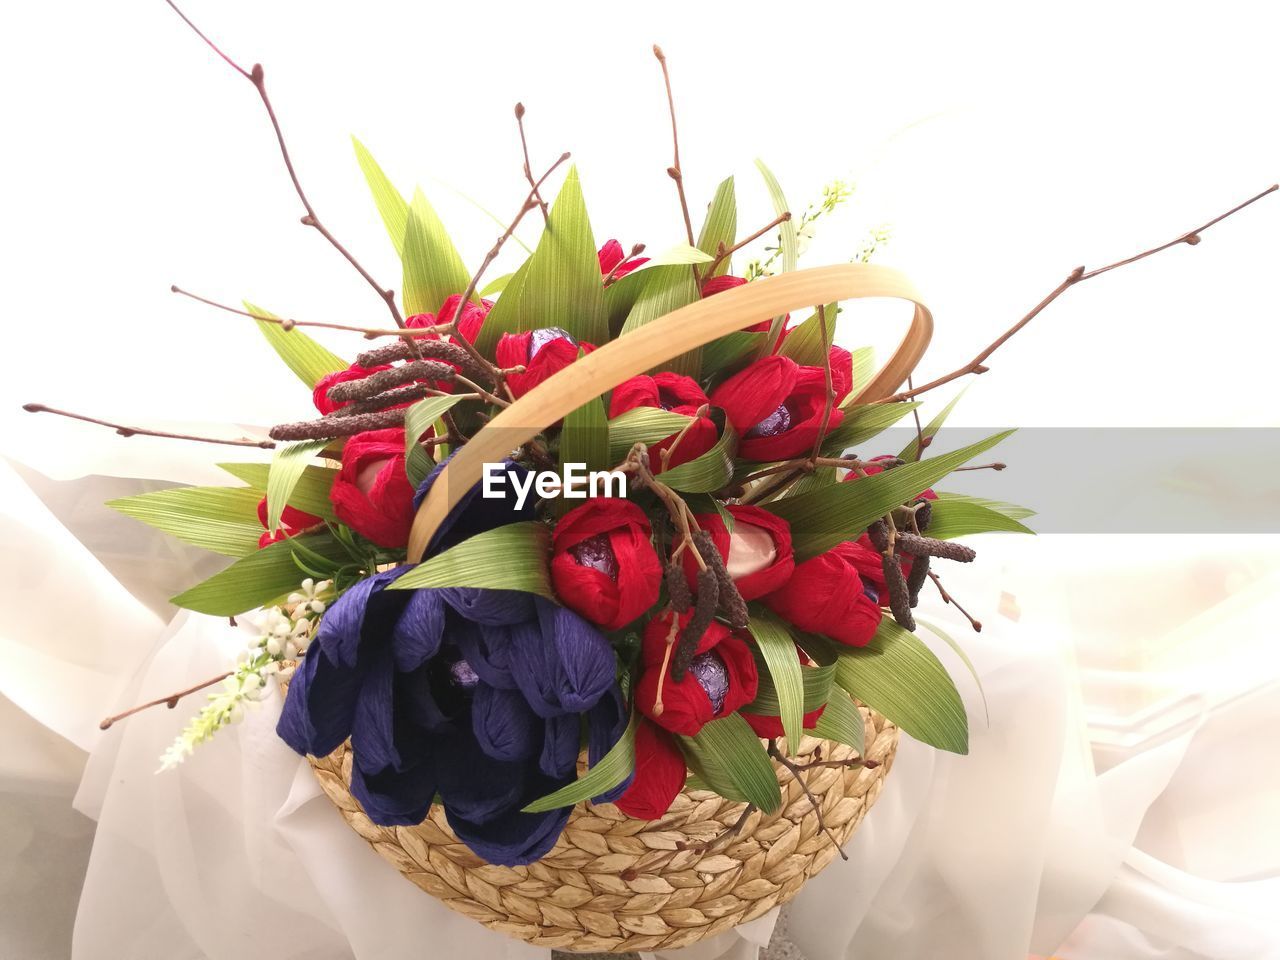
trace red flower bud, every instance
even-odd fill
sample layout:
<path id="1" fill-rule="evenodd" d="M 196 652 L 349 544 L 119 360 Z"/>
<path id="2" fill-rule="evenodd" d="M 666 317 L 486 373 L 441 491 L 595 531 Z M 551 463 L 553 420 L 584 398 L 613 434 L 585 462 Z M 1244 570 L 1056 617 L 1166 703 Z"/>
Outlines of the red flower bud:
<path id="1" fill-rule="evenodd" d="M 690 377 L 670 372 L 663 372 L 653 375 L 642 375 L 628 379 L 613 389 L 608 416 L 614 418 L 627 411 L 639 407 L 650 407 L 691 415 L 708 402 L 708 398 L 696 381 Z"/>
<path id="2" fill-rule="evenodd" d="M 257 506 L 257 515 L 265 531 L 259 539 L 259 549 L 296 535 L 306 529 L 321 523 L 321 518 L 286 505 L 283 509 L 279 527 L 273 532 L 268 527 L 268 509 L 267 498 L 263 496 Z"/>
<path id="3" fill-rule="evenodd" d="M 516 334 L 504 334 L 497 344 L 495 353 L 498 366 L 506 368 L 522 365 L 526 368 L 524 373 L 508 375 L 507 382 L 516 398 L 521 396 L 576 360 L 580 349 L 587 354 L 595 349 L 593 344 L 577 342 L 564 331 L 553 327 L 539 329 Z"/>
<path id="4" fill-rule="evenodd" d="M 742 438 L 738 453 L 744 459 L 760 461 L 779 460 L 804 454 L 812 449 L 822 425 L 826 401 L 825 374 L 821 367 L 799 366 L 787 357 L 773 355 L 753 363 L 721 384 L 712 394 L 710 402 L 723 408 Z M 847 394 L 851 376 L 837 380 L 833 369 L 833 387 L 837 387 L 836 403 L 841 399 L 840 387 Z M 842 422 L 843 411 L 833 407 L 827 425 L 829 431 Z"/>
<path id="5" fill-rule="evenodd" d="M 350 437 L 344 445 L 341 468 L 330 491 L 330 498 L 338 519 L 377 545 L 391 549 L 406 546 L 414 514 L 412 501 L 414 492 L 405 473 L 405 436 L 402 428 L 394 428 L 364 432 Z"/>
<path id="6" fill-rule="evenodd" d="M 696 518 L 700 527 L 710 535 L 743 600 L 753 600 L 777 590 L 791 577 L 795 567 L 789 525 L 779 517 L 759 507 L 748 505 L 729 505 L 725 508 L 734 520 L 734 530 L 730 534 L 719 514 L 699 514 Z M 697 561 L 686 550 L 683 560 L 685 572 L 691 588 L 695 587 L 698 569 Z"/>
<path id="7" fill-rule="evenodd" d="M 757 666 L 748 644 L 721 623 L 713 621 L 701 639 L 690 667 L 679 682 L 672 679 L 669 659 L 664 672 L 663 665 L 671 633 L 672 613 L 653 619 L 646 625 L 642 645 L 643 672 L 635 688 L 635 706 L 647 717 L 665 729 L 683 735 L 694 735 L 707 723 L 736 711 L 755 698 L 758 686 Z M 680 616 L 679 625 L 683 627 L 693 615 L 692 611 Z"/>
<path id="8" fill-rule="evenodd" d="M 650 260 L 641 256 L 626 261 L 626 255 L 620 243 L 615 239 L 610 239 L 598 250 L 598 261 L 602 276 L 607 276 L 612 272 L 615 278 L 624 276 Z"/>
<path id="9" fill-rule="evenodd" d="M 881 612 L 877 599 L 873 600 L 866 592 L 857 568 L 848 560 L 839 547 L 797 565 L 792 577 L 783 587 L 764 598 L 764 603 L 787 621 L 803 630 L 821 634 L 848 646 L 863 646 L 869 642 L 880 622 Z"/>
<path id="10" fill-rule="evenodd" d="M 633 621 L 651 607 L 658 598 L 662 569 L 652 542 L 650 525 L 642 510 L 629 500 L 598 497 L 568 512 L 555 527 L 551 565 L 552 583 L 562 602 L 588 620 L 607 630 L 616 630 Z"/>
<path id="11" fill-rule="evenodd" d="M 631 785 L 615 802 L 616 806 L 629 816 L 646 820 L 657 820 L 666 813 L 686 782 L 687 769 L 684 758 L 671 735 L 645 718 L 640 718 L 637 726 L 635 747 L 636 763 L 634 776 Z"/>

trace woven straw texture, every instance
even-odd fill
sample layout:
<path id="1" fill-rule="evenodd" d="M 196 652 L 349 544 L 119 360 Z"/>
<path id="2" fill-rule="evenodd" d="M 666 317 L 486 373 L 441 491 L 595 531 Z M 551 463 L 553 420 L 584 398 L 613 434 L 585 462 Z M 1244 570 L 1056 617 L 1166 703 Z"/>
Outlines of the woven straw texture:
<path id="1" fill-rule="evenodd" d="M 727 930 L 792 899 L 806 881 L 837 856 L 836 846 L 820 828 L 815 809 L 792 773 L 774 763 L 783 795 L 779 810 L 767 816 L 755 810 L 735 835 L 728 834 L 745 807 L 707 791 L 684 791 L 663 818 L 652 822 L 628 818 L 610 804 L 578 804 L 556 846 L 543 859 L 526 867 L 508 868 L 486 864 L 454 837 L 438 804 L 419 826 L 386 828 L 372 824 L 348 790 L 352 757 L 346 744 L 326 758 L 309 758 L 320 784 L 351 827 L 405 877 L 452 908 L 490 928 L 540 946 L 575 952 L 622 952 L 680 947 Z M 800 773 L 822 808 L 824 822 L 843 846 L 879 795 L 897 749 L 898 729 L 883 717 L 862 706 L 867 759 L 879 762 L 876 767 L 816 767 Z M 819 746 L 824 760 L 851 759 L 853 748 L 805 736 L 794 761 L 803 766 Z"/>

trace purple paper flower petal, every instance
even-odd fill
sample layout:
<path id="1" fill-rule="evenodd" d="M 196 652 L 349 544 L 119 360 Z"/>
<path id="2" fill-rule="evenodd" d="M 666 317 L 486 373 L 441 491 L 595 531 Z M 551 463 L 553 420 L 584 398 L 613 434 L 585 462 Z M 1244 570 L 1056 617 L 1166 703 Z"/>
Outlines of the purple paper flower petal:
<path id="1" fill-rule="evenodd" d="M 543 716 L 551 716 L 558 712 L 582 713 L 593 706 L 616 682 L 616 658 L 605 637 L 590 623 L 572 611 L 537 597 L 541 643 L 522 642 L 514 645 L 512 662 L 514 675 L 534 710 Z"/>
<path id="2" fill-rule="evenodd" d="M 410 672 L 435 655 L 439 650 L 445 624 L 445 605 L 440 591 L 427 589 L 408 591 L 408 599 L 391 633 L 391 640 L 397 671 Z"/>
<path id="3" fill-rule="evenodd" d="M 334 665 L 318 646 L 313 646 L 294 675 L 277 727 L 277 733 L 295 752 L 321 757 L 331 754 L 351 733 L 359 688 L 359 675 L 351 670 Z"/>
<path id="4" fill-rule="evenodd" d="M 363 770 L 377 771 L 387 767 L 399 767 L 402 761 L 396 748 L 393 721 L 393 692 L 394 666 L 390 651 L 384 648 L 367 655 L 367 663 L 362 671 L 362 679 L 355 707 L 351 738 L 354 760 Z"/>
<path id="5" fill-rule="evenodd" d="M 446 805 L 446 816 L 453 831 L 472 851 L 491 864 L 506 866 L 526 865 L 542 858 L 553 848 L 567 822 L 573 807 L 564 807 L 542 813 L 533 814 L 520 812 L 518 807 L 505 815 L 481 824 L 474 823 L 459 815 L 457 811 Z M 527 802 L 561 787 L 565 782 L 539 776 L 531 786 Z"/>
<path id="6" fill-rule="evenodd" d="M 510 667 L 513 637 L 519 628 L 503 626 L 481 626 L 455 618 L 450 625 L 450 635 L 461 651 L 463 656 L 483 682 L 490 686 L 502 689 L 515 689 L 517 685 Z"/>
<path id="7" fill-rule="evenodd" d="M 543 747 L 539 760 L 539 768 L 545 774 L 556 779 L 572 779 L 575 773 L 580 744 L 580 721 L 578 715 L 562 714 L 545 720 L 545 733 Z"/>
<path id="8" fill-rule="evenodd" d="M 372 625 L 368 622 L 380 613 L 378 619 L 395 614 L 407 598 L 398 597 L 388 598 L 390 604 L 376 602 L 384 599 L 379 596 L 384 587 L 404 573 L 407 568 L 401 567 L 379 573 L 358 582 L 344 592 L 325 612 L 317 636 L 320 646 L 334 663 L 346 667 L 356 667 L 363 632 Z"/>
<path id="9" fill-rule="evenodd" d="M 425 819 L 436 793 L 433 765 L 425 756 L 422 761 L 403 771 L 389 769 L 367 774 L 354 764 L 352 770 L 351 791 L 371 821 L 381 826 L 410 826 L 419 824 Z"/>
<path id="10" fill-rule="evenodd" d="M 611 689 L 587 714 L 588 765 L 593 766 L 605 757 L 622 736 L 629 722 L 629 713 L 624 703 L 620 686 L 615 683 Z M 593 803 L 605 803 L 612 802 L 622 795 L 630 785 L 634 775 L 634 770 L 623 782 L 608 791 L 592 798 Z"/>
<path id="11" fill-rule="evenodd" d="M 531 595 L 525 592 L 476 588 L 449 587 L 439 590 L 445 600 L 461 617 L 473 623 L 489 625 L 513 625 L 534 619 L 535 611 Z"/>
<path id="12" fill-rule="evenodd" d="M 425 556 L 430 557 L 476 534 L 510 523 L 535 518 L 533 499 L 529 497 L 522 508 L 516 509 L 516 496 L 512 484 L 505 479 L 499 486 L 504 492 L 504 498 L 486 498 L 481 496 L 482 484 L 478 483 L 464 494 L 439 527 L 428 544 Z M 414 496 L 414 508 L 417 509 L 453 454 L 434 469 L 419 487 Z M 527 470 L 509 459 L 504 461 L 504 473 L 525 477 Z"/>
<path id="13" fill-rule="evenodd" d="M 432 740 L 439 791 L 447 809 L 475 824 L 483 824 L 519 808 L 523 803 L 527 774 L 527 763 L 496 760 L 482 751 L 468 722 L 465 727 L 458 723 Z"/>
<path id="14" fill-rule="evenodd" d="M 518 691 L 498 690 L 481 683 L 476 689 L 472 703 L 472 724 L 477 743 L 486 754 L 495 759 L 509 761 L 524 760 L 537 754 L 541 744 L 543 721 L 534 714 Z"/>

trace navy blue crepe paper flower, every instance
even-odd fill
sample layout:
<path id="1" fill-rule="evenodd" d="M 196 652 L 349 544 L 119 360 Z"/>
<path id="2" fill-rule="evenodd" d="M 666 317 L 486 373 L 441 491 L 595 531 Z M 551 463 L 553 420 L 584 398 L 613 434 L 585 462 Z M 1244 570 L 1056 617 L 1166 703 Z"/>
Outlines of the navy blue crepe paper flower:
<path id="1" fill-rule="evenodd" d="M 386 590 L 409 566 L 371 575 L 345 592 L 326 612 L 315 641 L 294 678 L 276 731 L 297 752 L 324 757 L 349 737 L 353 754 L 351 791 L 372 821 L 385 826 L 420 824 L 438 794 L 452 829 L 465 844 L 491 864 L 520 865 L 539 859 L 553 846 L 568 819 L 570 807 L 534 814 L 521 813 L 522 806 L 575 780 L 581 730 L 585 724 L 589 761 L 595 764 L 619 739 L 627 723 L 613 652 L 600 631 L 576 614 L 542 598 L 520 592 L 466 588 Z M 481 531 L 526 517 L 508 502 L 469 496 L 451 513 L 435 551 Z M 597 799 L 612 800 L 627 788 L 625 783 Z"/>

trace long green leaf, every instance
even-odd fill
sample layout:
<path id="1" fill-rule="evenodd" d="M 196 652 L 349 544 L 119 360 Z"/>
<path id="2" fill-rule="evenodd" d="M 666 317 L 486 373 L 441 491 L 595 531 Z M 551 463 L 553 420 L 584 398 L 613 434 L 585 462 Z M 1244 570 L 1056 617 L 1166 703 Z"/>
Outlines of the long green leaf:
<path id="1" fill-rule="evenodd" d="M 663 482 L 674 489 L 690 493 L 709 493 L 723 488 L 732 479 L 734 468 L 734 458 L 738 441 L 737 434 L 718 408 L 712 408 L 712 418 L 721 426 L 720 435 L 715 445 L 705 453 L 694 459 L 665 471 L 661 475 Z"/>
<path id="2" fill-rule="evenodd" d="M 1035 533 L 1030 528 L 1004 513 L 980 503 L 948 498 L 934 501 L 931 508 L 932 518 L 927 532 L 929 536 L 941 539 L 952 539 L 963 536 L 988 532 Z"/>
<path id="3" fill-rule="evenodd" d="M 851 401 L 872 379 L 876 370 L 875 363 L 874 348 L 867 346 L 855 348 L 851 351 L 852 365 L 852 379 L 853 387 L 847 400 Z"/>
<path id="4" fill-rule="evenodd" d="M 679 243 L 654 257 L 650 261 L 643 269 L 666 265 L 691 265 L 711 262 L 715 258 L 696 247 L 692 247 L 686 243 Z"/>
<path id="5" fill-rule="evenodd" d="M 882 432 L 920 405 L 917 401 L 897 404 L 863 404 L 843 408 L 844 416 L 840 425 L 828 434 L 823 444 L 824 455 L 838 456 L 846 449 L 864 443 Z"/>
<path id="6" fill-rule="evenodd" d="M 609 427 L 603 399 L 598 395 L 565 416 L 562 427 L 559 453 L 561 465 L 571 464 L 584 464 L 587 471 L 602 470 L 611 467 Z"/>
<path id="7" fill-rule="evenodd" d="M 608 791 L 622 783 L 635 770 L 635 740 L 638 715 L 634 712 L 622 736 L 609 752 L 580 778 L 554 792 L 536 800 L 522 808 L 525 813 L 538 813 L 583 802 Z"/>
<path id="8" fill-rule="evenodd" d="M 1014 431 L 1005 431 L 958 450 L 902 466 L 851 482 L 838 483 L 804 495 L 771 501 L 764 507 L 789 522 L 797 560 L 816 555 L 854 537 L 874 520 L 914 497 L 978 454 L 996 445 Z"/>
<path id="9" fill-rule="evenodd" d="M 797 229 L 794 216 L 780 224 L 779 230 L 781 255 L 783 263 L 782 270 L 787 272 L 797 270 L 799 250 Z M 775 176 L 762 160 L 757 158 L 755 162 L 766 185 L 776 215 L 781 216 L 790 209 L 780 185 Z M 782 332 L 786 319 L 786 314 L 774 317 L 769 330 L 767 341 L 760 348 L 761 353 L 769 349 L 778 339 Z"/>
<path id="10" fill-rule="evenodd" d="M 702 373 L 704 377 L 715 375 L 719 379 L 726 378 L 759 352 L 768 335 L 764 332 L 737 331 L 718 338 L 702 348 Z"/>
<path id="11" fill-rule="evenodd" d="M 644 270 L 644 284 L 622 327 L 622 336 L 679 308 L 697 301 L 701 297 L 690 268 L 686 266 L 674 265 L 656 267 Z M 662 369 L 695 377 L 699 375 L 701 367 L 701 349 L 681 355 L 663 364 Z"/>
<path id="12" fill-rule="evenodd" d="M 948 417 L 968 388 L 967 384 L 945 405 L 941 411 L 928 422 L 921 430 L 919 435 L 913 438 L 899 454 L 900 458 L 907 461 L 912 461 L 919 458 L 919 445 L 921 437 L 927 442 L 936 436 Z"/>
<path id="13" fill-rule="evenodd" d="M 347 369 L 348 363 L 296 328 L 287 331 L 279 324 L 260 319 L 255 321 L 266 340 L 285 363 L 309 388 L 313 388 L 326 374 Z M 274 314 L 243 300 L 245 310 L 256 317 L 278 318 Z"/>
<path id="14" fill-rule="evenodd" d="M 1036 511 L 1024 506 L 960 493 L 944 492 L 939 490 L 935 491 L 940 501 L 952 501 L 975 504 L 1002 514 L 1014 520 L 1022 520 L 1036 515 Z"/>
<path id="15" fill-rule="evenodd" d="M 197 547 L 233 557 L 245 556 L 256 551 L 263 529 L 257 517 L 257 505 L 261 497 L 257 491 L 241 487 L 178 487 L 107 501 L 107 506 Z"/>
<path id="16" fill-rule="evenodd" d="M 741 715 L 734 713 L 706 724 L 698 734 L 692 737 L 677 736 L 678 741 L 694 773 L 719 794 L 729 799 L 753 803 L 766 814 L 777 810 L 781 802 L 781 793 L 772 764 L 761 742 Z"/>
<path id="17" fill-rule="evenodd" d="M 719 184 L 710 205 L 698 238 L 698 247 L 705 253 L 713 256 L 717 254 L 719 244 L 723 243 L 727 250 L 735 244 L 737 229 L 737 212 L 734 179 L 731 175 Z M 731 268 L 731 258 L 726 257 L 717 268 L 714 275 L 726 274 Z M 704 280 L 711 278 L 704 275 Z"/>
<path id="18" fill-rule="evenodd" d="M 499 294 L 503 292 L 514 276 L 514 271 L 500 276 L 488 282 L 480 291 L 481 297 L 486 297 Z"/>
<path id="19" fill-rule="evenodd" d="M 469 587 L 523 591 L 555 599 L 550 583 L 548 568 L 550 545 L 550 532 L 546 525 L 537 521 L 525 521 L 502 526 L 476 535 L 419 564 L 389 585 L 388 589 L 416 589 L 430 587 Z"/>
<path id="20" fill-rule="evenodd" d="M 835 667 L 834 662 L 827 666 L 807 666 L 800 669 L 803 688 L 803 712 L 808 714 L 827 702 L 831 692 Z M 774 682 L 768 671 L 760 672 L 757 695 L 750 704 L 743 708 L 743 712 L 761 716 L 781 716 L 781 706 Z"/>
<path id="21" fill-rule="evenodd" d="M 489 358 L 494 358 L 496 345 L 503 334 L 519 332 L 520 312 L 519 308 L 522 291 L 532 260 L 526 260 L 511 276 L 501 294 L 487 315 L 474 344 L 482 354 Z"/>
<path id="22" fill-rule="evenodd" d="M 618 464 L 636 443 L 654 444 L 682 430 L 692 417 L 670 411 L 648 407 L 639 407 L 627 411 L 608 421 L 609 459 L 610 464 Z"/>
<path id="23" fill-rule="evenodd" d="M 405 315 L 437 314 L 448 296 L 463 293 L 469 284 L 470 275 L 438 216 L 419 188 L 414 194 L 408 210 L 403 251 L 403 299 Z"/>
<path id="24" fill-rule="evenodd" d="M 419 444 L 422 437 L 442 415 L 460 401 L 460 396 L 426 397 L 410 407 L 405 416 L 406 468 L 411 484 L 416 488 L 425 478 L 430 469 L 430 459 Z"/>
<path id="25" fill-rule="evenodd" d="M 292 558 L 295 548 L 300 547 L 337 565 L 350 559 L 345 549 L 330 536 L 325 533 L 293 538 L 277 542 L 242 558 L 224 570 L 170 600 L 177 606 L 215 616 L 233 616 L 263 605 L 286 595 L 298 586 L 305 575 Z"/>
<path id="26" fill-rule="evenodd" d="M 597 251 L 576 168 L 571 168 L 550 211 L 546 228 L 528 264 L 516 309 L 516 325 L 511 332 L 558 326 L 580 341 L 600 346 L 609 340 L 609 332 Z"/>
<path id="27" fill-rule="evenodd" d="M 409 204 L 394 186 L 365 146 L 353 135 L 352 140 L 358 163 L 369 187 L 378 211 L 398 255 L 402 257 L 407 224 Z"/>
<path id="28" fill-rule="evenodd" d="M 914 738 L 937 748 L 960 754 L 968 753 L 968 721 L 962 700 L 952 680 L 938 659 L 920 639 L 886 616 L 868 646 L 843 650 L 837 665 L 835 682 L 852 696 L 881 713 Z"/>
<path id="29" fill-rule="evenodd" d="M 759 608 L 752 612 L 749 627 L 767 667 L 778 702 L 779 712 L 789 751 L 793 753 L 798 749 L 803 730 L 804 685 L 795 643 L 785 624 L 763 609 Z"/>
<path id="30" fill-rule="evenodd" d="M 307 464 L 287 502 L 295 508 L 328 520 L 335 520 L 329 492 L 338 473 L 337 469 Z M 266 493 L 271 464 L 261 463 L 222 463 L 217 466 L 249 485 L 260 496 Z"/>
<path id="31" fill-rule="evenodd" d="M 965 665 L 977 686 L 983 702 L 985 718 L 989 725 L 989 707 L 982 681 L 973 663 L 961 645 L 939 626 L 921 618 L 917 618 L 919 623 L 950 646 Z"/>
<path id="32" fill-rule="evenodd" d="M 847 745 L 853 747 L 861 757 L 865 752 L 865 728 L 861 713 L 843 689 L 837 687 L 832 689 L 824 710 L 812 731 L 815 736 Z"/>
<path id="33" fill-rule="evenodd" d="M 838 304 L 832 303 L 824 306 L 826 334 L 825 341 L 823 335 L 824 317 L 816 311 L 786 336 L 777 353 L 788 357 L 800 365 L 821 367 L 834 339 L 835 326 L 838 310 Z"/>
<path id="34" fill-rule="evenodd" d="M 276 447 L 269 469 L 266 492 L 268 520 L 268 529 L 274 531 L 280 528 L 282 514 L 310 459 L 327 447 L 330 440 L 321 439 L 304 441 Z"/>

